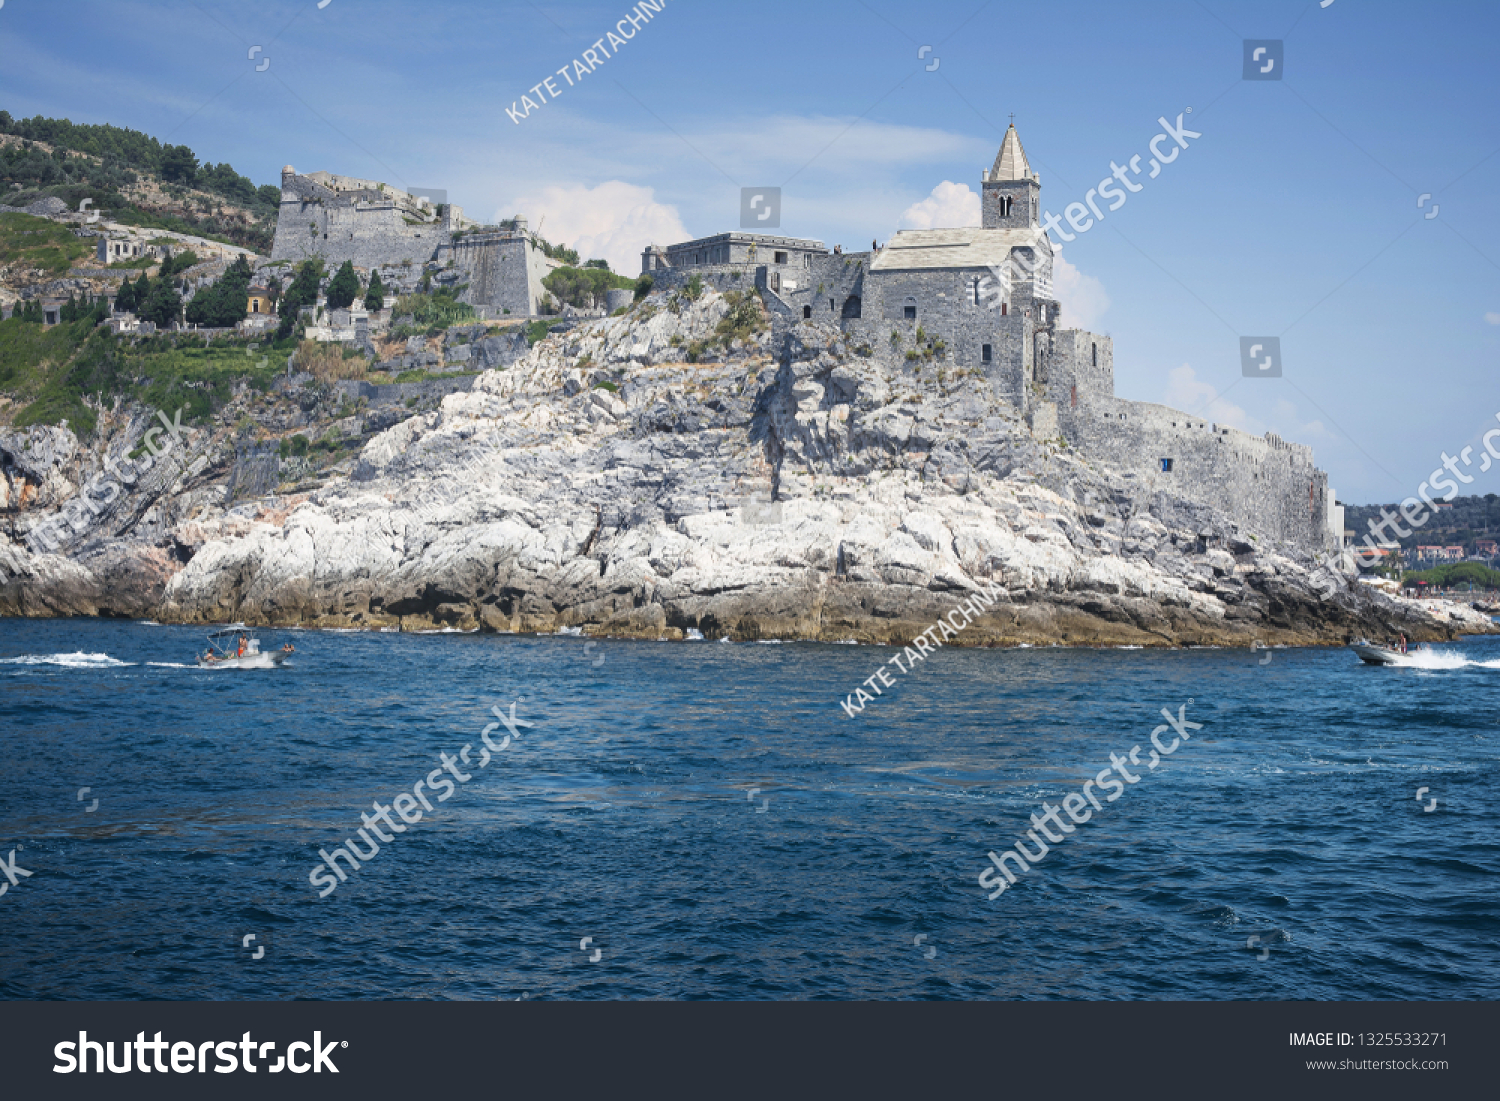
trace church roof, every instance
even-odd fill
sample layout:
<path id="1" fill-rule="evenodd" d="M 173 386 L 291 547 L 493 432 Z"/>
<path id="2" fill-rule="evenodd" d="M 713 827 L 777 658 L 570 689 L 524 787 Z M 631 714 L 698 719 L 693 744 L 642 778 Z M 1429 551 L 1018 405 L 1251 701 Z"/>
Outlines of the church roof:
<path id="1" fill-rule="evenodd" d="M 1037 178 L 1031 170 L 1013 122 L 1005 133 L 1001 146 L 989 176 L 989 180 L 1010 181 Z"/>
<path id="2" fill-rule="evenodd" d="M 869 267 L 871 271 L 958 269 L 985 268 L 999 265 L 1009 258 L 1012 248 L 1027 246 L 1052 251 L 1047 235 L 1038 228 L 988 229 L 972 228 L 900 231 L 895 235 Z"/>

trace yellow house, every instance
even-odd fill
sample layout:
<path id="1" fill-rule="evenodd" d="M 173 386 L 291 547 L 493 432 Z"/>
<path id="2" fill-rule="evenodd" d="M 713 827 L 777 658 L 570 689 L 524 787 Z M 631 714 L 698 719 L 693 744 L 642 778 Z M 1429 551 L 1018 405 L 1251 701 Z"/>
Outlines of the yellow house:
<path id="1" fill-rule="evenodd" d="M 268 291 L 265 287 L 253 286 L 248 289 L 248 297 L 247 312 L 253 316 L 258 314 L 265 315 L 274 314 L 274 308 Z"/>

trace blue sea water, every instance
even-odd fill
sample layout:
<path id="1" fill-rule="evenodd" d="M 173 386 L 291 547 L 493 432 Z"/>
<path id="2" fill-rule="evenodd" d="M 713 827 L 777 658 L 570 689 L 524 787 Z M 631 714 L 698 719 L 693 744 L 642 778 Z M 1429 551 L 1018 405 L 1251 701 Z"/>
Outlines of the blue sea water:
<path id="1" fill-rule="evenodd" d="M 1370 669 L 1345 650 L 939 650 L 850 719 L 840 704 L 894 652 L 866 646 L 626 642 L 565 638 L 262 631 L 267 648 L 296 643 L 292 665 L 263 673 L 190 668 L 204 632 L 140 622 L 0 620 L 0 855 L 27 872 L 0 897 L 0 998 L 87 999 L 1493 999 L 1500 995 L 1500 710 L 1500 640 L 1447 644 L 1429 669 Z M 1145 762 L 1163 707 L 1203 725 L 1154 772 L 1125 766 L 1141 777 L 992 902 L 976 881 L 991 851 L 1011 847 L 1046 803 L 1055 805 L 1137 744 Z M 361 826 L 360 815 L 421 783 L 433 807 L 322 899 L 308 874 Z M 429 774 L 469 745 L 452 797 L 439 802 Z M 514 703 L 519 738 L 497 725 L 482 769 L 483 731 Z"/>

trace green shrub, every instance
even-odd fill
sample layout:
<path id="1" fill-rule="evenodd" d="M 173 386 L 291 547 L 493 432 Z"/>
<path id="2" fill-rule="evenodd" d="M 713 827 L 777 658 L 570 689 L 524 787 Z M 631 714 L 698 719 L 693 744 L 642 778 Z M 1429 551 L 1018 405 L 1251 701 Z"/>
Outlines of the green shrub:
<path id="1" fill-rule="evenodd" d="M 725 296 L 730 308 L 717 325 L 715 331 L 727 349 L 735 338 L 747 339 L 766 328 L 764 316 L 759 297 L 754 291 L 741 292 L 731 291 Z"/>
<path id="2" fill-rule="evenodd" d="M 435 294 L 403 295 L 396 300 L 392 311 L 394 317 L 410 317 L 414 326 L 440 332 L 451 326 L 475 320 L 477 316 L 472 306 L 456 300 L 451 293 L 442 292 Z"/>
<path id="3" fill-rule="evenodd" d="M 582 309 L 595 308 L 603 304 L 607 290 L 615 289 L 638 289 L 638 281 L 614 274 L 605 267 L 591 266 L 606 263 L 603 261 L 592 261 L 584 267 L 564 267 L 556 269 L 544 278 L 543 285 L 560 302 Z"/>

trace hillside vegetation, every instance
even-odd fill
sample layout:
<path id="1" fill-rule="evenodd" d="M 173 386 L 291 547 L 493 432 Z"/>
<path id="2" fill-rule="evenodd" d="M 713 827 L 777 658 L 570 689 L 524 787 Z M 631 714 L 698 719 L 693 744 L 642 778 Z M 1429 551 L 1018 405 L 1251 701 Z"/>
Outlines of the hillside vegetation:
<path id="1" fill-rule="evenodd" d="M 76 210 L 86 197 L 109 218 L 120 223 L 202 236 L 269 253 L 280 199 L 279 185 L 256 185 L 227 164 L 200 163 L 188 146 L 165 144 L 141 132 L 107 125 L 85 125 L 39 116 L 19 121 L 0 110 L 0 203 L 23 207 L 43 197 L 57 197 Z"/>
<path id="2" fill-rule="evenodd" d="M 1353 542 L 1360 543 L 1369 532 L 1369 521 L 1374 520 L 1378 525 L 1383 510 L 1397 518 L 1397 523 L 1410 534 L 1402 538 L 1391 526 L 1386 526 L 1380 539 L 1394 539 L 1406 550 L 1412 550 L 1419 545 L 1464 545 L 1466 552 L 1473 553 L 1475 539 L 1500 537 L 1500 497 L 1493 493 L 1482 496 L 1458 496 L 1446 504 L 1452 505 L 1430 513 L 1423 527 L 1413 529 L 1401 519 L 1398 505 L 1345 505 L 1345 527 L 1355 532 Z M 1406 558 L 1409 563 L 1415 557 L 1409 554 Z"/>
<path id="3" fill-rule="evenodd" d="M 95 327 L 95 318 L 88 317 L 48 328 L 17 318 L 0 322 L 0 389 L 19 409 L 10 422 L 18 427 L 66 422 L 77 435 L 86 438 L 95 433 L 98 406 L 133 400 L 170 413 L 181 407 L 184 423 L 202 423 L 229 402 L 240 383 L 265 392 L 284 365 L 296 342 L 260 346 L 252 351 L 246 342 L 220 338 L 205 346 L 200 335 L 163 335 L 132 342 Z"/>
<path id="4" fill-rule="evenodd" d="M 38 271 L 54 278 L 65 275 L 73 263 L 86 257 L 93 251 L 88 242 L 75 236 L 69 227 L 46 219 L 18 213 L 0 214 L 0 272 Z"/>

